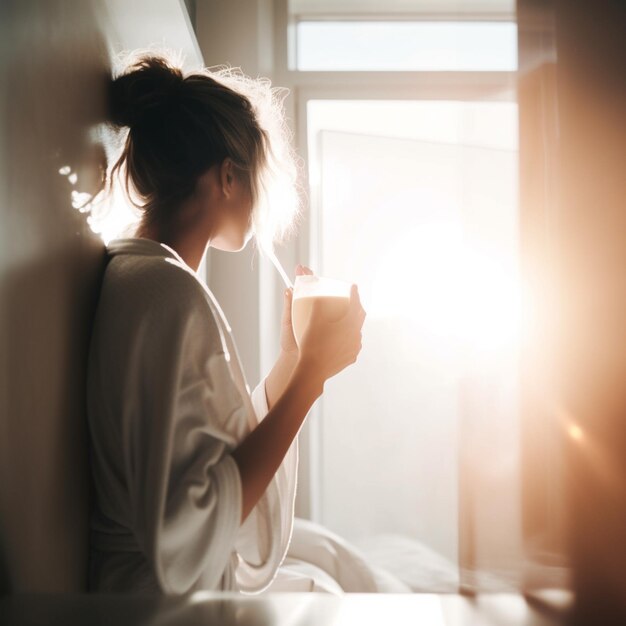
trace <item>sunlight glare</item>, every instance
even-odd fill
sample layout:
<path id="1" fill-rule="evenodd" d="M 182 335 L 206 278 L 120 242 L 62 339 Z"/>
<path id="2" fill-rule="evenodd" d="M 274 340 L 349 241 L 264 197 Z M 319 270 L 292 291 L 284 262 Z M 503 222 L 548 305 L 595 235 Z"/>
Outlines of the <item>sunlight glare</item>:
<path id="1" fill-rule="evenodd" d="M 441 222 L 424 225 L 419 229 L 403 235 L 391 243 L 383 254 L 372 283 L 369 314 L 376 317 L 409 318 L 418 323 L 432 335 L 461 343 L 475 350 L 491 350 L 513 347 L 518 338 L 520 321 L 520 294 L 519 281 L 514 268 L 508 268 L 501 262 L 470 246 L 464 240 L 459 224 L 454 222 Z"/>

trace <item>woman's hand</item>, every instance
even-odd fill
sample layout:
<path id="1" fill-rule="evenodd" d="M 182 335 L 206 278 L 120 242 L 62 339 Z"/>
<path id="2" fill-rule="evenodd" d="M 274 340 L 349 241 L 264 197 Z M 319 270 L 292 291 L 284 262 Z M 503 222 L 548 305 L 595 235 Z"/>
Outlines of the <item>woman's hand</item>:
<path id="1" fill-rule="evenodd" d="M 351 288 L 350 301 L 346 313 L 340 318 L 336 320 L 329 319 L 324 307 L 323 299 L 314 300 L 312 308 L 311 319 L 302 338 L 299 356 L 299 366 L 305 369 L 308 375 L 323 385 L 325 381 L 355 362 L 362 347 L 362 335 L 361 330 L 365 319 L 366 313 L 361 304 L 357 286 L 353 284 Z"/>
<path id="2" fill-rule="evenodd" d="M 293 291 L 289 288 L 285 293 L 281 325 L 280 342 L 280 354 L 275 364 L 265 380 L 265 389 L 268 406 L 270 410 L 284 392 L 296 366 L 299 356 L 299 350 L 293 333 L 291 313 Z M 309 268 L 298 265 L 295 271 L 295 275 L 314 274 Z"/>
<path id="3" fill-rule="evenodd" d="M 292 307 L 293 289 L 286 289 L 284 296 L 284 302 L 281 325 L 280 342 L 281 353 L 295 362 L 299 354 L 299 350 L 293 332 L 291 312 L 292 312 Z M 295 270 L 295 275 L 312 275 L 313 271 L 309 268 L 298 264 Z"/>

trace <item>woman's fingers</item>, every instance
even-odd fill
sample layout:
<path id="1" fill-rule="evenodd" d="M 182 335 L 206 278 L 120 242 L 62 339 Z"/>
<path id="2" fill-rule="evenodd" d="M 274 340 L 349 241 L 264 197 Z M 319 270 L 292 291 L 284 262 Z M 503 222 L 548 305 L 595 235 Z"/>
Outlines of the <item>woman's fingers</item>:
<path id="1" fill-rule="evenodd" d="M 309 268 L 300 264 L 299 263 L 296 267 L 295 271 L 295 275 L 313 275 L 313 271 Z"/>
<path id="2" fill-rule="evenodd" d="M 365 311 L 362 306 L 358 289 L 358 287 L 355 283 L 351 285 L 350 304 L 350 308 L 353 312 L 359 316 L 365 316 Z"/>
<path id="3" fill-rule="evenodd" d="M 365 321 L 366 313 L 361 303 L 357 284 L 352 284 L 351 286 L 350 303 L 347 317 L 348 317 L 355 321 L 360 329 Z"/>
<path id="4" fill-rule="evenodd" d="M 358 290 L 358 286 L 356 284 L 352 284 L 350 294 L 350 304 L 351 308 L 356 309 L 360 304 L 360 298 Z"/>

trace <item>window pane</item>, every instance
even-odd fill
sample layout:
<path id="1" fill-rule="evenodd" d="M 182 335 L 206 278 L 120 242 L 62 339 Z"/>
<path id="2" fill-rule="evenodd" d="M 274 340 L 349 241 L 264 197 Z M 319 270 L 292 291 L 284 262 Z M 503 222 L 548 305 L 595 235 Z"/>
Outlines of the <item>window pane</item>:
<path id="1" fill-rule="evenodd" d="M 321 404 L 318 465 L 320 521 L 357 545 L 381 565 L 422 590 L 453 590 L 458 581 L 459 528 L 466 513 L 459 477 L 475 462 L 481 470 L 473 475 L 472 513 L 489 528 L 489 546 L 496 544 L 504 555 L 519 536 L 519 492 L 515 489 L 518 445 L 517 363 L 516 358 L 519 306 L 517 194 L 516 105 L 509 103 L 325 101 L 308 103 L 313 192 L 316 199 L 318 232 L 316 268 L 321 274 L 358 283 L 368 316 L 363 331 L 363 350 L 356 365 L 327 382 Z M 476 536 L 475 545 L 485 554 L 487 549 Z"/>
<path id="2" fill-rule="evenodd" d="M 517 28 L 514 22 L 443 22 L 379 21 L 300 21 L 297 26 L 297 69 L 305 71 L 513 71 L 517 69 Z"/>

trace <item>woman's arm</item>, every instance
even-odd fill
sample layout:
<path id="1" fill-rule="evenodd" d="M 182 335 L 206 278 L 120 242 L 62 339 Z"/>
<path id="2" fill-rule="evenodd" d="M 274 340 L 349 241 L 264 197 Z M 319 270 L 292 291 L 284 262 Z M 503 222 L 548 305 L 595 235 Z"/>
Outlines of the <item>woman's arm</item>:
<path id="1" fill-rule="evenodd" d="M 231 454 L 239 469 L 242 489 L 242 523 L 261 497 L 281 463 L 312 405 L 322 393 L 325 381 L 356 361 L 361 348 L 361 330 L 365 317 L 356 286 L 353 286 L 348 311 L 340 320 L 332 321 L 325 318 L 321 302 L 313 301 L 311 319 L 303 336 L 297 363 L 283 393 L 278 398 L 266 416 L 259 424 L 238 446 Z"/>
<path id="2" fill-rule="evenodd" d="M 323 383 L 318 376 L 313 376 L 304 364 L 298 363 L 294 369 L 283 392 L 271 407 L 269 412 L 256 428 L 248 435 L 232 453 L 239 470 L 242 486 L 242 523 L 261 497 L 283 460 L 311 407 L 323 390 Z"/>
<path id="3" fill-rule="evenodd" d="M 265 380 L 265 391 L 268 409 L 271 410 L 285 390 L 294 372 L 297 362 L 297 355 L 291 355 L 282 351 L 274 366 L 268 375 Z"/>

